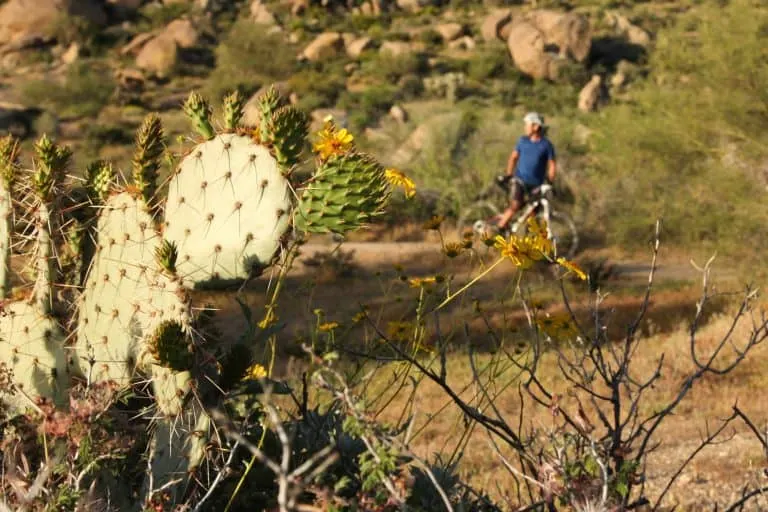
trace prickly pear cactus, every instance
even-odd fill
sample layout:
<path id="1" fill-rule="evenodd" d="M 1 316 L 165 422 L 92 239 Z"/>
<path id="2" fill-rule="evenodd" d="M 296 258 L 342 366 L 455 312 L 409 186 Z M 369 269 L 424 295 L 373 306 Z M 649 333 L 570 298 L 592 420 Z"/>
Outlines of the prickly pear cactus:
<path id="1" fill-rule="evenodd" d="M 92 382 L 111 380 L 123 385 L 129 384 L 138 370 L 151 374 L 153 358 L 149 341 L 152 335 L 164 321 L 175 320 L 186 325 L 189 312 L 188 295 L 178 279 L 158 262 L 157 255 L 162 252 L 163 241 L 157 230 L 157 223 L 150 202 L 154 196 L 157 165 L 153 161 L 160 159 L 161 151 L 151 150 L 161 145 L 162 132 L 157 125 L 157 118 L 150 116 L 139 131 L 134 169 L 135 188 L 112 194 L 100 208 L 96 225 L 97 245 L 80 302 L 77 338 L 77 352 L 80 371 Z M 180 406 L 175 404 L 167 409 L 176 411 Z"/>
<path id="2" fill-rule="evenodd" d="M 332 154 L 322 162 L 309 184 L 302 192 L 295 216 L 295 225 L 298 230 L 311 233 L 334 233 L 341 234 L 357 229 L 382 214 L 390 195 L 390 187 L 385 175 L 385 170 L 379 163 L 369 156 L 351 150 L 340 154 Z M 332 134 L 328 144 L 333 144 Z"/>
<path id="3" fill-rule="evenodd" d="M 153 435 L 149 447 L 149 459 L 150 475 L 145 479 L 142 495 L 146 496 L 150 491 L 150 484 L 153 490 L 166 486 L 170 495 L 170 502 L 175 503 L 182 501 L 180 496 L 184 489 L 189 474 L 199 467 L 206 457 L 206 451 L 211 423 L 210 417 L 195 403 L 190 403 L 178 418 L 160 418 L 155 422 Z M 168 486 L 171 480 L 182 479 L 182 485 L 176 485 Z"/>
<path id="4" fill-rule="evenodd" d="M 34 223 L 36 238 L 36 250 L 31 258 L 37 273 L 34 288 L 27 298 L 6 304 L 0 320 L 0 360 L 12 370 L 15 390 L 14 394 L 5 398 L 6 405 L 15 413 L 31 407 L 39 397 L 51 398 L 58 405 L 66 405 L 69 380 L 67 356 L 65 350 L 66 334 L 54 317 L 54 291 L 57 262 L 54 254 L 53 227 L 58 225 L 56 205 L 60 197 L 60 186 L 71 155 L 69 149 L 55 144 L 43 135 L 36 145 L 35 168 L 31 175 L 32 193 L 35 203 Z"/>
<path id="5" fill-rule="evenodd" d="M 11 256 L 13 225 L 13 213 L 12 190 L 16 179 L 19 148 L 17 140 L 10 135 L 0 140 L 0 299 L 5 299 L 9 297 L 11 292 Z"/>
<path id="6" fill-rule="evenodd" d="M 52 399 L 56 405 L 63 406 L 67 404 L 70 377 L 65 346 L 66 334 L 54 318 L 41 311 L 35 302 L 15 301 L 5 306 L 3 314 L 0 318 L 0 361 L 4 362 L 13 372 L 14 383 L 17 389 L 13 395 L 4 397 L 6 404 L 12 412 L 19 412 L 30 408 L 39 397 L 46 397 Z"/>
<path id="7" fill-rule="evenodd" d="M 296 161 L 306 134 L 306 117 L 292 110 L 283 109 L 273 110 L 272 103 L 262 105 L 263 125 L 247 135 L 240 133 L 213 134 L 209 118 L 210 108 L 199 96 L 192 94 L 185 109 L 200 133 L 207 139 L 191 150 L 181 161 L 170 182 L 165 209 L 165 238 L 176 243 L 179 251 L 178 271 L 186 285 L 196 285 L 248 278 L 270 263 L 280 245 L 281 238 L 289 227 L 292 207 L 292 191 L 286 176 L 290 170 L 289 165 Z M 242 118 L 242 103 L 235 97 L 228 97 L 224 106 L 225 123 L 231 131 L 234 124 Z"/>

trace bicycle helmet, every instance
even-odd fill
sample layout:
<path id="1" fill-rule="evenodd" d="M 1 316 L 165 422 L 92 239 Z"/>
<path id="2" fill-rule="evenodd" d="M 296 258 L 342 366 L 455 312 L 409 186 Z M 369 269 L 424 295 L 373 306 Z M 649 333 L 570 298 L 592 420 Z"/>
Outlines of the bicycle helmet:
<path id="1" fill-rule="evenodd" d="M 526 124 L 536 124 L 543 127 L 544 125 L 544 120 L 542 116 L 536 112 L 528 112 L 523 119 Z"/>

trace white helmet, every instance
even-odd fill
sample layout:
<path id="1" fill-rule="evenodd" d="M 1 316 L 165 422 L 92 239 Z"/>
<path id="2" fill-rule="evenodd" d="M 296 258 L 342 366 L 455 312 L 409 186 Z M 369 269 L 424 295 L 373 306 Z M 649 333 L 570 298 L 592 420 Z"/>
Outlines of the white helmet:
<path id="1" fill-rule="evenodd" d="M 542 116 L 536 112 L 528 112 L 523 119 L 526 124 L 535 124 L 540 126 L 544 126 L 544 121 Z"/>

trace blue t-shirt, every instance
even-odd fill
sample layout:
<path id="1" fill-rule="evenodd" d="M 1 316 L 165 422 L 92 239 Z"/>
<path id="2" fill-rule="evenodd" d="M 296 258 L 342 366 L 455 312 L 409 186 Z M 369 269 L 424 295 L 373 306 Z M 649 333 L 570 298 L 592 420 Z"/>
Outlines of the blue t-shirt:
<path id="1" fill-rule="evenodd" d="M 528 136 L 521 136 L 515 148 L 519 155 L 517 166 L 516 176 L 522 180 L 526 185 L 535 186 L 539 186 L 544 183 L 546 175 L 548 160 L 555 160 L 555 151 L 553 146 L 548 139 L 542 138 L 535 142 L 531 140 Z"/>

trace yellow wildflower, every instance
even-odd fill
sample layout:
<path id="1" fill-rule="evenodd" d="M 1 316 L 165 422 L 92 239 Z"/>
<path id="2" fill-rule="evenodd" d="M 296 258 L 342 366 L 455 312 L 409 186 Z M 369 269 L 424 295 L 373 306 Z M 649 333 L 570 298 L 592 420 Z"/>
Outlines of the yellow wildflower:
<path id="1" fill-rule="evenodd" d="M 353 316 L 353 323 L 357 324 L 368 318 L 368 308 L 365 306 L 363 306 L 362 310 Z"/>
<path id="2" fill-rule="evenodd" d="M 268 308 L 268 309 L 264 317 L 257 325 L 262 329 L 266 329 L 277 322 L 278 317 L 275 313 L 273 308 Z"/>
<path id="3" fill-rule="evenodd" d="M 439 230 L 441 225 L 445 221 L 445 217 L 441 215 L 435 215 L 425 222 L 422 226 L 424 230 Z"/>
<path id="4" fill-rule="evenodd" d="M 464 248 L 463 244 L 455 242 L 449 242 L 444 245 L 443 251 L 448 258 L 454 258 L 458 256 Z"/>
<path id="5" fill-rule="evenodd" d="M 573 272 L 581 280 L 587 280 L 587 274 L 573 262 L 569 261 L 561 257 L 556 260 L 557 264 L 564 268 L 569 272 L 566 273 Z"/>
<path id="6" fill-rule="evenodd" d="M 414 327 L 411 322 L 399 321 L 388 322 L 387 331 L 387 336 L 392 341 L 406 341 L 410 340 Z"/>
<path id="7" fill-rule="evenodd" d="M 319 323 L 318 330 L 321 332 L 330 332 L 338 328 L 339 328 L 340 324 L 337 322 L 325 322 L 320 324 Z"/>
<path id="8" fill-rule="evenodd" d="M 527 220 L 529 235 L 525 237 L 529 241 L 530 245 L 540 252 L 541 252 L 543 256 L 550 258 L 553 251 L 552 241 L 548 238 L 548 231 L 546 221 L 542 220 L 540 221 L 535 217 L 531 217 Z"/>
<path id="9" fill-rule="evenodd" d="M 406 198 L 410 199 L 415 195 L 416 191 L 415 183 L 407 176 L 402 172 L 396 169 L 390 168 L 385 170 L 385 177 L 390 184 L 395 187 L 399 187 L 403 189 Z"/>
<path id="10" fill-rule="evenodd" d="M 491 236 L 488 233 L 484 232 L 481 235 L 481 239 L 484 244 L 488 247 L 491 247 L 496 245 L 496 241 L 495 237 Z"/>
<path id="11" fill-rule="evenodd" d="M 529 248 L 524 246 L 521 248 L 520 239 L 516 237 L 512 237 L 508 240 L 498 234 L 494 239 L 494 246 L 501 251 L 502 257 L 508 258 L 516 266 L 522 269 L 526 269 L 532 266 L 534 260 L 531 256 Z"/>
<path id="12" fill-rule="evenodd" d="M 348 152 L 352 149 L 352 144 L 355 137 L 344 128 L 338 131 L 334 124 L 328 122 L 325 126 L 317 135 L 319 140 L 314 144 L 313 149 L 319 155 L 322 160 L 326 160 L 335 155 L 342 155 Z"/>
<path id="13" fill-rule="evenodd" d="M 410 278 L 409 283 L 412 288 L 416 288 L 425 287 L 432 284 L 435 284 L 437 281 L 436 277 L 426 277 L 422 278 Z"/>
<path id="14" fill-rule="evenodd" d="M 578 335 L 578 331 L 575 325 L 569 317 L 565 316 L 558 316 L 554 317 L 549 317 L 541 318 L 536 320 L 537 325 L 541 331 L 554 340 L 561 340 L 573 338 Z"/>
<path id="15" fill-rule="evenodd" d="M 253 364 L 247 369 L 243 380 L 257 380 L 262 379 L 267 377 L 267 372 L 263 365 L 257 364 Z"/>

